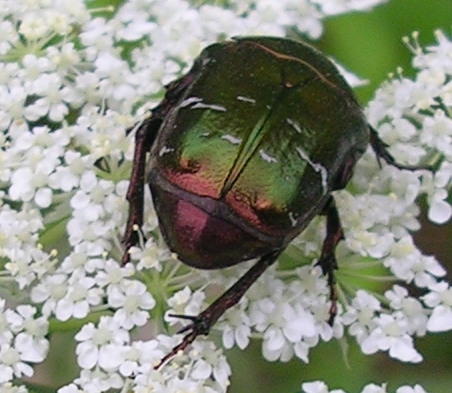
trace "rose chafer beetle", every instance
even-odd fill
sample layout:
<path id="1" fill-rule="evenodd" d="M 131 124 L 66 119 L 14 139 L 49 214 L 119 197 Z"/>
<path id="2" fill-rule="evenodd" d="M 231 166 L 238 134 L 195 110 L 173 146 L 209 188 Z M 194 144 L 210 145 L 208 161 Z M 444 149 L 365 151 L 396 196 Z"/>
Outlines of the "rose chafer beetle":
<path id="1" fill-rule="evenodd" d="M 370 143 L 378 157 L 399 168 L 414 169 L 396 163 L 375 131 L 369 125 L 352 91 L 331 61 L 311 46 L 290 39 L 269 37 L 245 37 L 211 45 L 204 50 L 186 75 L 166 86 L 165 97 L 146 120 L 137 127 L 135 154 L 127 199 L 131 203 L 124 241 L 126 249 L 123 262 L 130 260 L 128 250 L 138 242 L 137 228 L 143 224 L 143 194 L 145 182 L 150 187 L 162 234 L 168 246 L 185 264 L 202 269 L 220 269 L 254 258 L 259 258 L 254 266 L 230 288 L 198 316 L 177 316 L 192 320 L 182 331 L 187 333 L 183 340 L 158 366 L 191 343 L 199 335 L 208 333 L 211 327 L 226 310 L 236 304 L 251 285 L 278 257 L 292 240 L 318 215 L 326 215 L 327 230 L 318 264 L 328 279 L 331 301 L 330 324 L 336 313 L 336 295 L 334 287 L 335 249 L 344 234 L 331 192 L 345 187 L 350 179 L 355 164 Z"/>

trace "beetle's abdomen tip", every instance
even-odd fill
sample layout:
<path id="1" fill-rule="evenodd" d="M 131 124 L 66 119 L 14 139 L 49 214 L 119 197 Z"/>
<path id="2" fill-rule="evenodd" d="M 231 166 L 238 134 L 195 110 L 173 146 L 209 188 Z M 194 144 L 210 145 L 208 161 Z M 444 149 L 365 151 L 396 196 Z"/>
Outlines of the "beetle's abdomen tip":
<path id="1" fill-rule="evenodd" d="M 166 242 L 171 250 L 175 252 L 183 262 L 191 266 L 202 269 L 211 269 L 224 268 L 252 258 L 258 257 L 268 252 L 269 246 L 237 226 L 226 217 L 209 213 L 190 201 L 186 200 L 179 195 L 166 191 L 158 186 L 154 185 L 152 192 L 155 206 L 159 216 L 160 227 Z"/>

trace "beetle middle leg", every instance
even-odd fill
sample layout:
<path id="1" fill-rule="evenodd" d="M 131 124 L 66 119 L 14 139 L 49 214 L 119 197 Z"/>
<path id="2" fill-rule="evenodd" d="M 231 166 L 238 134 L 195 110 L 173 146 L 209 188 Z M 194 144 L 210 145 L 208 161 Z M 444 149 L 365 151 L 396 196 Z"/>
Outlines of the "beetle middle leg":
<path id="1" fill-rule="evenodd" d="M 207 335 L 210 329 L 225 312 L 239 302 L 245 293 L 256 280 L 264 273 L 266 269 L 274 263 L 282 252 L 281 250 L 276 250 L 262 257 L 232 286 L 201 313 L 197 316 L 177 315 L 171 315 L 169 316 L 191 320 L 190 324 L 180 330 L 179 333 L 183 333 L 188 332 L 183 339 L 181 343 L 174 347 L 170 353 L 163 357 L 155 369 L 160 368 L 165 362 L 173 357 L 180 351 L 182 351 L 200 335 Z"/>
<path id="2" fill-rule="evenodd" d="M 323 274 L 326 275 L 330 293 L 331 306 L 330 306 L 328 323 L 332 325 L 337 312 L 337 294 L 336 281 L 334 272 L 338 267 L 335 255 L 335 252 L 338 242 L 344 239 L 343 230 L 337 208 L 333 197 L 331 196 L 323 209 L 322 214 L 326 216 L 327 223 L 326 228 L 326 236 L 323 243 L 321 255 L 317 265 L 321 267 Z"/>

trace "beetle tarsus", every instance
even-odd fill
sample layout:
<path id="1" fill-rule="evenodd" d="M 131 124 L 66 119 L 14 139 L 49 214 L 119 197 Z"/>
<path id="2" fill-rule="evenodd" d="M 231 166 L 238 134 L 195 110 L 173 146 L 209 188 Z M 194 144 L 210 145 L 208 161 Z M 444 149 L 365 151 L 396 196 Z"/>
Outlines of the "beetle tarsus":
<path id="1" fill-rule="evenodd" d="M 191 320 L 193 322 L 188 325 L 184 327 L 177 332 L 179 334 L 189 332 L 189 333 L 185 335 L 180 344 L 174 347 L 168 354 L 163 357 L 160 361 L 153 369 L 157 370 L 164 364 L 175 356 L 180 352 L 185 350 L 185 348 L 189 345 L 200 335 L 206 335 L 209 333 L 212 323 L 209 317 L 203 313 L 197 316 L 193 316 L 174 314 L 170 314 L 171 318 L 172 317 Z"/>
<path id="2" fill-rule="evenodd" d="M 166 355 L 159 362 L 153 369 L 157 370 L 164 364 L 175 356 L 181 351 L 184 351 L 186 347 L 192 343 L 199 335 L 206 335 L 209 333 L 211 326 L 215 323 L 218 318 L 228 307 L 221 311 L 215 319 L 214 315 L 210 310 L 213 306 L 210 306 L 203 312 L 197 316 L 174 314 L 168 315 L 171 317 L 185 319 L 192 321 L 192 322 L 178 331 L 177 334 L 188 332 L 181 341 L 181 343 L 176 346 Z"/>
<path id="3" fill-rule="evenodd" d="M 186 335 L 183 339 L 182 342 L 172 349 L 168 354 L 163 357 L 160 361 L 154 368 L 154 370 L 157 370 L 162 366 L 169 360 L 176 356 L 180 351 L 184 351 L 186 347 L 192 343 L 196 338 L 198 335 L 196 331 L 192 331 Z"/>
<path id="4" fill-rule="evenodd" d="M 179 334 L 184 333 L 188 331 L 196 331 L 198 335 L 207 335 L 210 330 L 211 324 L 209 315 L 205 311 L 199 315 L 195 316 L 176 314 L 169 314 L 170 317 L 178 318 L 183 319 L 190 320 L 192 323 L 180 329 L 177 333 Z"/>
<path id="5" fill-rule="evenodd" d="M 412 171 L 421 169 L 432 170 L 433 168 L 426 166 L 419 166 L 405 165 L 398 163 L 388 150 L 388 145 L 380 139 L 376 130 L 369 125 L 370 133 L 370 144 L 372 148 L 376 155 L 379 166 L 381 167 L 381 159 L 383 159 L 386 163 L 399 169 Z"/>
<path id="6" fill-rule="evenodd" d="M 335 273 L 336 268 L 337 270 L 337 262 L 334 254 L 330 255 L 322 255 L 322 256 L 317 263 L 322 269 L 323 274 L 326 276 L 329 289 L 330 293 L 329 295 L 330 303 L 329 316 L 327 322 L 331 327 L 334 323 L 334 321 L 337 314 L 337 299 L 338 301 Z"/>
<path id="7" fill-rule="evenodd" d="M 159 368 L 165 363 L 176 355 L 179 351 L 183 351 L 186 347 L 194 341 L 198 335 L 207 335 L 210 329 L 223 314 L 227 310 L 237 304 L 248 289 L 264 272 L 269 266 L 273 264 L 281 253 L 281 249 L 270 253 L 262 257 L 232 286 L 218 298 L 200 314 L 198 316 L 178 315 L 170 315 L 179 318 L 187 319 L 193 322 L 182 328 L 178 333 L 190 332 L 183 338 L 182 342 L 172 349 L 170 353 L 163 357 L 155 369 Z"/>
<path id="8" fill-rule="evenodd" d="M 327 280 L 330 293 L 330 297 L 331 307 L 330 305 L 328 324 L 333 325 L 335 317 L 337 314 L 337 294 L 336 281 L 334 272 L 338 267 L 335 252 L 337 245 L 340 241 L 344 239 L 343 229 L 341 224 L 339 215 L 333 197 L 330 197 L 322 212 L 327 218 L 327 232 L 323 244 L 321 256 L 317 264 L 317 265 L 321 267 L 323 274 L 327 276 Z"/>

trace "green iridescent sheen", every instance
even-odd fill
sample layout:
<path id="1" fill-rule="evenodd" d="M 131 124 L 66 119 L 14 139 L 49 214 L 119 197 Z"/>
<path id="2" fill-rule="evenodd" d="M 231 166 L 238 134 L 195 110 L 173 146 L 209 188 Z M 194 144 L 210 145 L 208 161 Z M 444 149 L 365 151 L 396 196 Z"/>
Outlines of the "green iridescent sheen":
<path id="1" fill-rule="evenodd" d="M 353 93 L 336 68 L 324 55 L 308 45 L 288 39 L 264 37 L 248 37 L 209 46 L 203 51 L 191 71 L 195 77 L 191 85 L 187 87 L 171 115 L 163 126 L 158 144 L 154 146 L 159 166 L 176 185 L 198 194 L 226 200 L 231 207 L 260 230 L 271 233 L 287 232 L 296 227 L 299 233 L 301 223 L 308 222 L 316 214 L 332 190 L 343 187 L 346 183 L 340 179 L 344 172 L 344 165 L 353 165 L 365 149 L 369 141 L 369 128 Z"/>

